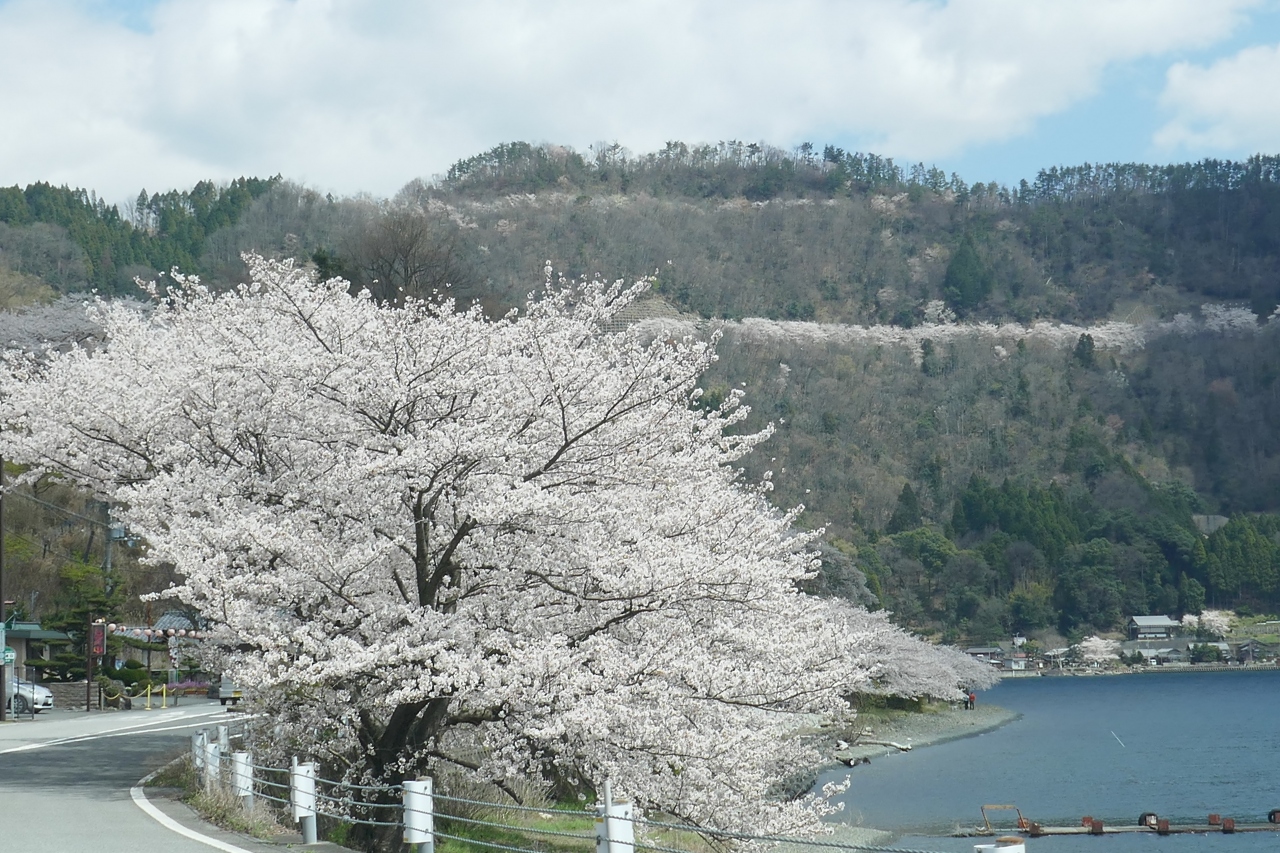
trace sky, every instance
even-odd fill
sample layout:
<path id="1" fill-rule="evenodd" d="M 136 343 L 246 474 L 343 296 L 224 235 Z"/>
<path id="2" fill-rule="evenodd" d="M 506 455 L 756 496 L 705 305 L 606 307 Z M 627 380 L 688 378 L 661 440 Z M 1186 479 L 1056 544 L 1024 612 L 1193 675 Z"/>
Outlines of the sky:
<path id="1" fill-rule="evenodd" d="M 790 149 L 805 141 L 937 166 L 968 180 L 1014 184 L 1051 165 L 1109 161 L 1162 163 L 1280 153 L 1280 0 L 590 0 L 466 0 L 0 0 L 0 187 L 42 181 L 91 189 L 112 203 L 209 180 L 278 174 L 326 193 L 389 197 L 410 180 L 442 175 L 453 162 L 512 140 L 561 144 L 585 152 L 595 143 L 619 143 L 636 154 L 660 149 L 669 139 L 701 144 L 733 139 Z"/>

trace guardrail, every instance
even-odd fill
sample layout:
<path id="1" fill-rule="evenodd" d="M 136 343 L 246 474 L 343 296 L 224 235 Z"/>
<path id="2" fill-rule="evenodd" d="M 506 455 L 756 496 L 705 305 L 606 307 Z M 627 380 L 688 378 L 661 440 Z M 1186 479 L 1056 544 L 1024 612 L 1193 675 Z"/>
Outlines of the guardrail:
<path id="1" fill-rule="evenodd" d="M 317 816 L 351 824 L 401 829 L 402 840 L 422 853 L 434 853 L 437 839 L 505 853 L 547 853 L 536 841 L 555 839 L 561 848 L 581 846 L 583 853 L 638 853 L 705 853 L 708 841 L 714 849 L 755 844 L 785 845 L 795 851 L 871 851 L 875 853 L 936 853 L 917 849 L 848 843 L 832 840 L 740 833 L 645 817 L 631 803 L 613 801 L 608 781 L 604 784 L 600 803 L 576 811 L 450 796 L 435 792 L 433 778 L 406 780 L 402 785 L 366 786 L 322 778 L 316 763 L 293 760 L 288 768 L 256 764 L 250 751 L 232 751 L 232 740 L 241 738 L 226 725 L 202 731 L 192 735 L 190 756 L 205 791 L 229 791 L 249 810 L 259 798 L 288 813 L 299 826 L 304 844 L 317 843 Z M 459 834 L 454 825 L 495 831 L 494 838 L 526 839 L 529 847 Z M 509 823 L 473 815 L 515 814 Z M 1018 848 L 1004 845 L 999 849 L 1019 853 Z M 570 826 L 580 820 L 582 829 Z"/>

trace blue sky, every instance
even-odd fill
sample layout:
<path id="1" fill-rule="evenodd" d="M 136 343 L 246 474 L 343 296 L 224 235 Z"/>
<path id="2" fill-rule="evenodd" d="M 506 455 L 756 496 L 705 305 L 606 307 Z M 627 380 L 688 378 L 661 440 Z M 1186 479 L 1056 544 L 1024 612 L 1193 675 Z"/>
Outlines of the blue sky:
<path id="1" fill-rule="evenodd" d="M 571 0 L 436 2 L 429 0 L 0 0 L 0 117 L 0 186 L 43 180 L 92 188 L 111 201 L 208 180 L 279 173 L 325 192 L 389 196 L 408 181 L 443 173 L 453 161 L 511 139 L 566 144 L 583 151 L 596 142 L 618 142 L 635 152 L 653 151 L 666 142 L 762 141 L 788 148 L 805 141 L 879 153 L 904 164 L 922 161 L 974 180 L 1014 183 L 1048 165 L 1106 161 L 1171 162 L 1280 151 L 1280 0 L 629 0 L 617 4 Z"/>
<path id="2" fill-rule="evenodd" d="M 1265 148 L 1202 146 L 1173 149 L 1155 144 L 1154 133 L 1170 119 L 1171 111 L 1160 103 L 1168 69 L 1178 60 L 1206 66 L 1254 45 L 1280 45 L 1280 4 L 1272 3 L 1255 8 L 1231 36 L 1204 48 L 1182 51 L 1156 57 L 1146 57 L 1107 68 L 1097 94 L 1083 100 L 1068 109 L 1038 121 L 1032 131 L 1002 143 L 988 144 L 945 158 L 945 167 L 972 180 L 984 177 L 1012 184 L 1021 178 L 1031 179 L 1039 169 L 1054 165 L 1072 165 L 1087 162 L 1178 162 L 1213 157 L 1238 159 L 1256 153 L 1280 154 L 1280 132 L 1273 135 Z M 1258 87 L 1274 86 L 1273 81 L 1257 80 Z"/>

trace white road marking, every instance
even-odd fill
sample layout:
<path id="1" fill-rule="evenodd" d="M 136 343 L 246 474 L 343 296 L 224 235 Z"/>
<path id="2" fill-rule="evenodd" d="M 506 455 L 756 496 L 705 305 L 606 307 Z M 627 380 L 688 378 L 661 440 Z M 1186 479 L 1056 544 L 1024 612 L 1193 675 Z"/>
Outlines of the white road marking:
<path id="1" fill-rule="evenodd" d="M 134 787 L 130 789 L 131 797 L 136 805 L 145 813 L 166 828 L 187 838 L 209 846 L 226 853 L 252 853 L 245 849 L 202 834 L 186 827 L 166 815 L 150 803 L 142 787 Z"/>
<path id="2" fill-rule="evenodd" d="M 214 716 L 222 716 L 226 713 L 222 711 L 210 711 L 204 713 L 170 718 L 176 721 L 180 719 L 192 721 L 168 726 L 159 726 L 155 724 L 168 721 L 158 719 L 143 723 L 109 729 L 98 733 L 72 736 L 25 744 L 0 750 L 0 755 L 42 749 L 48 747 L 91 741 L 100 739 L 155 732 L 171 731 L 180 729 L 204 726 L 208 724 L 203 718 Z"/>

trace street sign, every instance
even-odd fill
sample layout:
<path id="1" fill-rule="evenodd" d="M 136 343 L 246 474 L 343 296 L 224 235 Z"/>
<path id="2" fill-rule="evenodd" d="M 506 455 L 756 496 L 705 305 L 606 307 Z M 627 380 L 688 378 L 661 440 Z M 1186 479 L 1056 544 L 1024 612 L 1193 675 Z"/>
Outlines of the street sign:
<path id="1" fill-rule="evenodd" d="M 6 665 L 14 664 L 16 660 L 16 651 L 11 647 L 5 646 L 3 652 L 3 664 Z"/>

